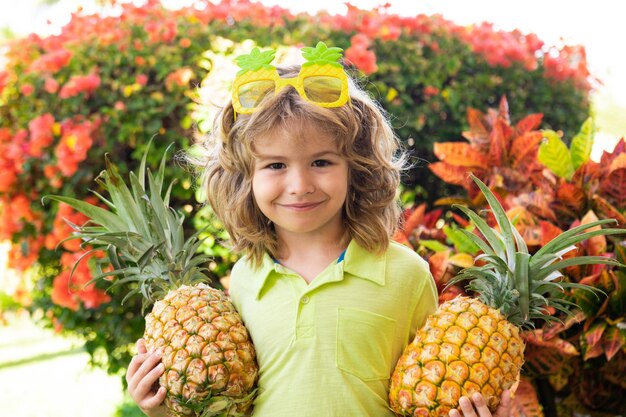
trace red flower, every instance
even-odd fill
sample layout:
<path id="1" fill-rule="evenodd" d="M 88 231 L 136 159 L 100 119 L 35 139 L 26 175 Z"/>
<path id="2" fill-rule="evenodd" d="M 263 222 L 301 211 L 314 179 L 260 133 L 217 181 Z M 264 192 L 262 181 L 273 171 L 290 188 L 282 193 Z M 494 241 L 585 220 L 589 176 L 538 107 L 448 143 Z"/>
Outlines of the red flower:
<path id="1" fill-rule="evenodd" d="M 148 81 L 148 77 L 144 74 L 140 74 L 136 76 L 136 83 L 142 86 L 144 86 L 146 85 Z"/>
<path id="2" fill-rule="evenodd" d="M 44 90 L 50 94 L 55 94 L 59 89 L 59 84 L 55 79 L 51 77 L 48 77 L 45 79 Z"/>
<path id="3" fill-rule="evenodd" d="M 61 258 L 61 264 L 65 269 L 53 280 L 53 290 L 51 296 L 52 301 L 56 304 L 75 311 L 79 309 L 81 301 L 85 308 L 91 309 L 98 308 L 101 304 L 111 301 L 110 297 L 100 289 L 96 288 L 94 284 L 88 284 L 92 278 L 92 274 L 89 265 L 89 261 L 94 255 L 92 254 L 85 257 L 77 264 L 75 269 L 71 272 L 75 265 L 83 254 L 80 252 L 65 252 Z"/>
<path id="4" fill-rule="evenodd" d="M 353 64 L 357 68 L 367 75 L 377 71 L 376 58 L 375 54 L 371 51 L 367 49 L 370 44 L 369 38 L 362 34 L 357 34 L 351 38 L 351 45 L 345 52 L 346 60 Z"/>
<path id="5" fill-rule="evenodd" d="M 169 91 L 173 90 L 176 86 L 181 87 L 186 87 L 189 83 L 190 80 L 194 77 L 194 73 L 191 69 L 187 67 L 183 67 L 171 73 L 167 76 L 165 81 L 166 89 Z"/>
<path id="6" fill-rule="evenodd" d="M 101 82 L 100 78 L 97 74 L 93 74 L 93 73 L 85 76 L 76 75 L 71 77 L 69 81 L 63 86 L 59 94 L 60 98 L 64 99 L 76 96 L 79 94 L 84 92 L 86 96 L 90 94 L 99 87 Z"/>
<path id="7" fill-rule="evenodd" d="M 91 136 L 92 131 L 94 127 L 91 123 L 87 122 L 81 124 L 77 124 L 70 120 L 65 120 L 62 126 L 62 136 L 60 142 L 55 150 L 55 154 L 58 160 L 58 166 L 61 172 L 65 176 L 71 176 L 77 171 L 79 163 L 86 159 L 88 150 L 90 149 L 93 143 Z"/>
<path id="8" fill-rule="evenodd" d="M 51 296 L 52 302 L 62 307 L 77 311 L 79 307 L 79 304 L 73 288 L 70 285 L 70 271 L 64 271 L 54 279 Z"/>
<path id="9" fill-rule="evenodd" d="M 50 113 L 46 113 L 34 119 L 29 123 L 30 141 L 29 153 L 31 157 L 39 158 L 43 155 L 43 151 L 48 148 L 53 141 L 54 137 L 52 132 L 55 121 L 54 118 Z"/>
<path id="10" fill-rule="evenodd" d="M 60 49 L 48 53 L 40 57 L 31 64 L 30 69 L 31 71 L 40 72 L 55 73 L 67 65 L 70 61 L 72 57 L 72 53 L 65 49 Z"/>
<path id="11" fill-rule="evenodd" d="M 424 87 L 424 95 L 427 97 L 436 96 L 438 93 L 439 95 L 439 89 L 436 87 L 431 86 L 433 85 L 426 85 L 428 86 Z"/>
<path id="12" fill-rule="evenodd" d="M 0 71 L 0 95 L 8 83 L 9 81 L 9 75 L 7 71 Z"/>
<path id="13" fill-rule="evenodd" d="M 34 91 L 34 88 L 32 84 L 26 83 L 20 86 L 20 92 L 21 92 L 23 96 L 27 96 L 31 95 Z"/>

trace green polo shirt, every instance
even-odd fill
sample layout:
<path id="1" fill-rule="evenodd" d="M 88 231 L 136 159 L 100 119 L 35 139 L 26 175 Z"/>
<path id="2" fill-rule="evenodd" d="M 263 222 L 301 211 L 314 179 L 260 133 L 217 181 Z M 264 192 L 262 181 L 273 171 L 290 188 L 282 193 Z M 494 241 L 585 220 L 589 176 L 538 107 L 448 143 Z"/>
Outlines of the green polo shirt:
<path id="1" fill-rule="evenodd" d="M 352 241 L 340 259 L 332 263 L 309 284 L 302 277 L 266 256 L 261 267 L 256 270 L 243 258 L 236 263 L 231 273 L 230 294 L 248 329 L 256 349 L 259 366 L 259 393 L 255 401 L 254 417 L 374 417 L 395 416 L 388 408 L 388 393 L 389 379 L 397 360 L 427 316 L 436 311 L 437 291 L 427 263 L 413 251 L 402 245 L 393 242 L 383 256 L 376 257 Z"/>

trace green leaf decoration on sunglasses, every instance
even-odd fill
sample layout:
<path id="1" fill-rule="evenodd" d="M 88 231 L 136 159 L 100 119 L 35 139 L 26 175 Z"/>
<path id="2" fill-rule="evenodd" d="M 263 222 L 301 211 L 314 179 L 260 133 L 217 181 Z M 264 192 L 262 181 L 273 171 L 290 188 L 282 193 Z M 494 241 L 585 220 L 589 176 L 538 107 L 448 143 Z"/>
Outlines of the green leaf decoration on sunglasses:
<path id="1" fill-rule="evenodd" d="M 270 64 L 274 59 L 276 51 L 271 49 L 261 52 L 259 48 L 255 47 L 250 53 L 241 55 L 235 58 L 236 64 L 242 69 L 237 74 L 238 77 L 249 71 L 256 71 L 262 69 L 272 69 L 275 67 Z"/>
<path id="2" fill-rule="evenodd" d="M 301 49 L 302 55 L 307 61 L 302 66 L 319 65 L 329 65 L 337 67 L 343 67 L 338 61 L 343 55 L 343 49 L 338 47 L 328 47 L 325 43 L 320 41 L 315 47 L 305 47 Z"/>

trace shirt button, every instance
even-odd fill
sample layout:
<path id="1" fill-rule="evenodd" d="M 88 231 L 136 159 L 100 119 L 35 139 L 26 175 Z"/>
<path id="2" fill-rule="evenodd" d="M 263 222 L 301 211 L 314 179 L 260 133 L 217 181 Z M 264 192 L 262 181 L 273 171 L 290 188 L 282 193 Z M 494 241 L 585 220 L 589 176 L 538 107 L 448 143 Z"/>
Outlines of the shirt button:
<path id="1" fill-rule="evenodd" d="M 308 296 L 303 296 L 301 299 L 301 303 L 304 304 L 305 304 L 309 303 L 310 299 L 310 297 Z"/>

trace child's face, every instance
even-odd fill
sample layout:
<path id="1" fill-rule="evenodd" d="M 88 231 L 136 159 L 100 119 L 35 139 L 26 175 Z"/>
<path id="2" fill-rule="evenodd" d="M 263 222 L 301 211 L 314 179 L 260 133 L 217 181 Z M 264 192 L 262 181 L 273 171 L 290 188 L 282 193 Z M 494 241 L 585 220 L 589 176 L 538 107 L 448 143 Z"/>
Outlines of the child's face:
<path id="1" fill-rule="evenodd" d="M 336 239 L 343 236 L 342 210 L 348 191 L 348 162 L 339 154 L 335 139 L 310 129 L 303 140 L 293 140 L 285 131 L 255 139 L 254 147 L 257 154 L 252 182 L 253 194 L 256 202 L 263 214 L 274 223 L 278 237 L 285 238 L 303 235 Z"/>

